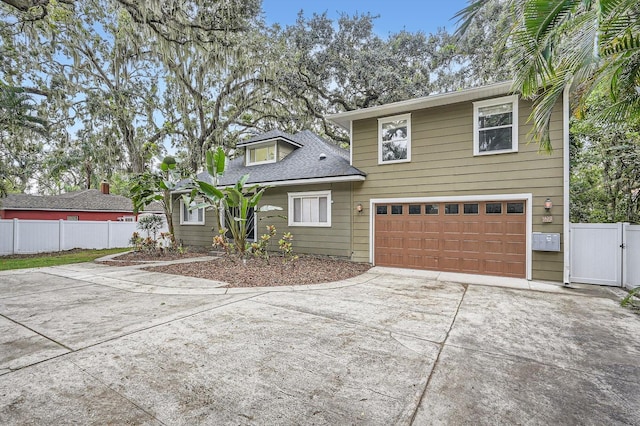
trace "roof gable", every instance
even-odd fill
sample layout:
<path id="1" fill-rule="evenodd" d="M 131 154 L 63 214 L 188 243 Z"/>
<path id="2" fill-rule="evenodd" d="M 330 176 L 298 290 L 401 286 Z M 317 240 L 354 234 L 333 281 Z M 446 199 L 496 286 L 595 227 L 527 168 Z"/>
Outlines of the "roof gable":
<path id="1" fill-rule="evenodd" d="M 256 136 L 248 140 L 240 142 L 236 145 L 237 148 L 241 148 L 256 144 L 272 141 L 276 141 L 280 140 L 295 147 L 298 147 L 302 146 L 299 141 L 296 140 L 295 136 L 291 135 L 287 133 L 276 129 L 267 132 Z"/>

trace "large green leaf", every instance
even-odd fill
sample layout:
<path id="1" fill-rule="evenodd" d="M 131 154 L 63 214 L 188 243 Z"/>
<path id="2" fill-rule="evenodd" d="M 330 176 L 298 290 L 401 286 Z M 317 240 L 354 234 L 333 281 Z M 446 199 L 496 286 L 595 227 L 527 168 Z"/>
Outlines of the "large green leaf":
<path id="1" fill-rule="evenodd" d="M 243 193 L 239 191 L 234 187 L 230 187 L 232 188 L 226 188 L 225 191 L 225 195 L 226 195 L 225 199 L 230 207 L 236 207 L 240 206 L 241 200 L 244 199 Z"/>
<path id="2" fill-rule="evenodd" d="M 215 166 L 215 171 L 217 175 L 221 175 L 223 174 L 225 170 L 227 157 L 222 147 L 218 147 L 213 156 L 213 162 Z"/>
<path id="3" fill-rule="evenodd" d="M 195 181 L 203 195 L 210 199 L 219 200 L 224 198 L 224 193 L 218 189 L 214 186 L 206 182 L 202 181 Z"/>

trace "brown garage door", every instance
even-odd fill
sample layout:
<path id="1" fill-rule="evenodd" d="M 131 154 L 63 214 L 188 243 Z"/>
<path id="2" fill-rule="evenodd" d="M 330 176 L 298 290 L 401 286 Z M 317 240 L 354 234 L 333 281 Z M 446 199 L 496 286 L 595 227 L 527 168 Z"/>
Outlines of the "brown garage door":
<path id="1" fill-rule="evenodd" d="M 375 265 L 502 276 L 519 277 L 524 278 L 526 273 L 526 201 L 487 201 L 482 202 L 410 203 L 375 204 L 375 236 L 374 249 Z"/>

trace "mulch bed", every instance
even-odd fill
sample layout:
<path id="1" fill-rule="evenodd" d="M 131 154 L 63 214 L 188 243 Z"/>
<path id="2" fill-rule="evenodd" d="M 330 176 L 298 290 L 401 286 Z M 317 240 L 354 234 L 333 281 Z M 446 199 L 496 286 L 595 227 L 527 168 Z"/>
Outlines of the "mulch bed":
<path id="1" fill-rule="evenodd" d="M 249 259 L 245 262 L 223 258 L 210 261 L 205 261 L 144 268 L 145 270 L 207 279 L 226 282 L 228 287 L 256 287 L 315 284 L 342 280 L 362 274 L 371 268 L 370 264 L 320 257 L 304 256 L 287 264 L 283 264 L 281 258 L 272 258 L 268 265 L 263 259 Z"/>
<path id="2" fill-rule="evenodd" d="M 168 261 L 205 256 L 209 255 L 209 250 L 205 250 L 200 248 L 189 248 L 185 253 L 171 252 L 155 252 L 133 251 L 114 257 L 112 261 L 123 262 L 132 262 L 135 264 L 152 261 Z"/>

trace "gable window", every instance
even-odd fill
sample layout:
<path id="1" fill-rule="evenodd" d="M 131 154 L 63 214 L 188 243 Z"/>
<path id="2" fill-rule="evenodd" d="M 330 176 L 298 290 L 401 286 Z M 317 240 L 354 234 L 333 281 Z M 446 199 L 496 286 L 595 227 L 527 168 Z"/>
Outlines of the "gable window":
<path id="1" fill-rule="evenodd" d="M 331 191 L 315 191 L 313 192 L 306 192 L 288 193 L 288 226 L 331 227 Z"/>
<path id="2" fill-rule="evenodd" d="M 180 203 L 180 225 L 205 225 L 205 217 L 204 208 L 193 209 L 191 210 L 189 209 L 189 205 L 185 204 L 181 198 Z M 197 200 L 191 204 L 195 205 L 203 200 Z"/>
<path id="3" fill-rule="evenodd" d="M 272 163 L 276 161 L 276 144 L 272 142 L 272 144 L 253 147 L 247 147 L 247 153 L 246 164 L 251 165 L 267 163 Z"/>
<path id="4" fill-rule="evenodd" d="M 518 95 L 504 97 L 477 102 L 474 102 L 474 155 L 483 155 L 516 152 L 518 151 Z"/>
<path id="5" fill-rule="evenodd" d="M 383 164 L 405 162 L 411 161 L 411 114 L 398 115 L 400 116 L 387 117 L 378 119 L 378 138 L 379 164 Z"/>

